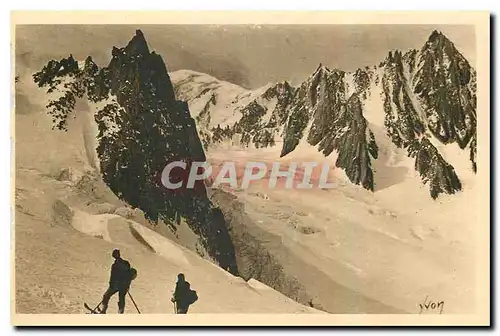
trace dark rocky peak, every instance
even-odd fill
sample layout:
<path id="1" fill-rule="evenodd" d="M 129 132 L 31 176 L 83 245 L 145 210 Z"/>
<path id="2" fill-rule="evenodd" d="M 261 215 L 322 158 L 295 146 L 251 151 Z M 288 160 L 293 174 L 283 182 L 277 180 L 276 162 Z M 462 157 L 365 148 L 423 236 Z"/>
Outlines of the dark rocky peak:
<path id="1" fill-rule="evenodd" d="M 293 92 L 294 88 L 286 81 L 283 81 L 271 86 L 266 90 L 262 96 L 264 99 L 268 99 L 284 97 L 289 95 Z"/>
<path id="2" fill-rule="evenodd" d="M 469 65 L 466 60 L 460 52 L 456 48 L 453 43 L 446 36 L 440 32 L 434 30 L 429 37 L 426 43 L 422 46 L 421 51 L 422 55 L 429 60 L 432 56 L 434 59 L 441 60 L 443 57 L 444 54 L 450 61 L 455 60 L 463 64 L 466 63 L 468 67 Z"/>
<path id="3" fill-rule="evenodd" d="M 343 79 L 345 75 L 344 71 L 337 69 L 329 69 L 328 67 L 324 66 L 320 62 L 320 66 L 316 70 L 303 84 L 304 85 L 309 86 L 311 90 L 315 90 L 317 86 L 323 83 L 327 85 L 330 84 L 335 83 L 339 80 Z"/>
<path id="4" fill-rule="evenodd" d="M 143 37 L 141 38 L 145 39 L 143 34 L 141 30 L 139 29 L 137 29 L 136 32 L 136 36 L 140 37 L 138 38 Z"/>
<path id="5" fill-rule="evenodd" d="M 429 45 L 433 44 L 435 45 L 439 45 L 452 44 L 452 43 L 442 32 L 435 30 L 434 30 L 429 37 L 427 43 L 425 44 Z"/>
<path id="6" fill-rule="evenodd" d="M 339 89 L 343 92 L 343 86 L 344 88 L 343 82 L 346 73 L 344 71 L 336 69 L 331 70 L 327 69 L 326 71 L 322 71 L 322 76 L 318 76 L 311 84 L 311 90 L 317 90 L 321 88 L 319 87 L 313 88 L 313 86 L 319 86 L 317 85 L 323 86 L 322 91 L 324 95 L 329 90 L 333 94 L 338 94 L 336 93 Z"/>
<path id="7" fill-rule="evenodd" d="M 407 64 L 410 73 L 413 73 L 415 69 L 416 59 L 418 51 L 416 49 L 412 49 L 408 51 L 403 55 L 403 63 Z"/>
<path id="8" fill-rule="evenodd" d="M 429 39 L 427 40 L 433 41 L 444 36 L 440 31 L 434 30 L 433 31 L 429 37 Z"/>
<path id="9" fill-rule="evenodd" d="M 320 62 L 318 66 L 311 76 L 313 78 L 318 77 L 316 76 L 321 76 L 330 72 L 331 70 L 326 66 L 321 63 Z"/>
<path id="10" fill-rule="evenodd" d="M 166 66 L 161 56 L 154 52 L 150 53 L 145 37 L 141 31 L 137 29 L 136 34 L 124 48 L 119 48 L 113 47 L 112 53 L 113 57 L 108 66 L 108 68 L 111 73 L 111 87 L 114 94 L 123 89 L 128 90 L 143 91 L 150 95 L 151 100 L 164 102 L 168 104 L 173 104 L 175 100 L 174 90 L 167 71 Z"/>
<path id="11" fill-rule="evenodd" d="M 99 70 L 98 66 L 95 63 L 91 57 L 92 56 L 88 56 L 85 61 L 83 70 L 86 75 L 91 76 L 95 76 Z"/>
<path id="12" fill-rule="evenodd" d="M 403 56 L 401 51 L 397 50 L 392 50 L 394 51 L 389 51 L 388 55 L 384 63 L 385 66 L 391 66 L 395 65 L 398 66 L 402 66 L 402 62 Z"/>
<path id="13" fill-rule="evenodd" d="M 356 70 L 356 71 L 353 75 L 355 92 L 359 94 L 364 94 L 362 95 L 366 98 L 365 94 L 368 89 L 370 85 L 370 81 L 372 76 L 372 70 L 368 69 L 361 69 L 361 68 Z"/>
<path id="14" fill-rule="evenodd" d="M 113 46 L 112 51 L 112 58 L 119 57 L 123 57 L 124 55 L 130 58 L 146 57 L 146 56 L 150 55 L 149 47 L 143 33 L 138 29 L 135 34 L 125 47 L 118 48 L 115 46 Z M 154 51 L 150 54 L 156 54 Z"/>
<path id="15" fill-rule="evenodd" d="M 208 253 L 221 267 L 235 275 L 238 273 L 234 249 L 224 219 L 207 198 L 205 186 L 202 182 L 193 188 L 180 191 L 166 189 L 161 182 L 161 174 L 167 161 L 183 160 L 187 162 L 206 160 L 196 129 L 195 121 L 191 118 L 187 103 L 176 100 L 171 82 L 162 58 L 154 53 L 150 53 L 143 34 L 139 30 L 125 48 L 112 48 L 112 58 L 108 66 L 99 69 L 89 56 L 81 69 L 71 55 L 59 61 L 53 60 L 32 77 L 40 87 L 47 87 L 47 92 L 60 91 L 64 94 L 50 101 L 46 108 L 53 119 L 54 128 L 66 130 L 68 117 L 75 109 L 76 100 L 86 97 L 89 101 L 106 103 L 94 113 L 98 131 L 96 151 L 103 180 L 118 197 L 132 207 L 141 209 L 148 220 L 154 223 L 163 222 L 175 230 L 175 221 L 179 225 L 181 216 L 199 238 L 199 242 Z M 111 94 L 117 99 L 109 99 Z"/>
<path id="16" fill-rule="evenodd" d="M 120 49 L 114 46 L 112 48 L 112 57 L 116 57 L 120 55 L 121 53 L 122 55 L 123 50 Z"/>
<path id="17" fill-rule="evenodd" d="M 417 97 L 423 104 L 423 109 L 428 117 L 428 126 L 434 136 L 443 143 L 451 143 L 456 141 L 462 149 L 467 145 L 475 132 L 476 122 L 476 101 L 474 84 L 475 80 L 475 71 L 450 41 L 441 33 L 434 31 L 427 42 L 422 48 L 413 80 L 414 90 Z"/>
<path id="18" fill-rule="evenodd" d="M 411 49 L 407 51 L 403 56 L 403 60 L 405 60 L 405 61 L 411 58 L 414 58 L 416 55 L 418 51 L 415 49 Z"/>
<path id="19" fill-rule="evenodd" d="M 85 59 L 85 65 L 90 64 L 88 65 L 94 64 L 95 64 L 95 63 L 92 58 L 93 57 L 89 56 Z"/>
<path id="20" fill-rule="evenodd" d="M 434 30 L 428 40 L 420 50 L 420 60 L 421 66 L 425 71 L 427 75 L 431 75 L 432 71 L 436 75 L 444 75 L 433 67 L 438 64 L 438 70 L 441 69 L 449 73 L 453 84 L 455 85 L 459 84 L 464 85 L 468 83 L 471 78 L 471 73 L 474 72 L 469 63 L 461 53 L 456 48 L 452 42 L 443 34 Z"/>
<path id="21" fill-rule="evenodd" d="M 433 144 L 427 137 L 432 136 L 441 143 L 449 144 L 455 142 L 463 149 L 470 143 L 470 157 L 475 170 L 475 143 L 471 140 L 476 132 L 475 91 L 473 83 L 475 72 L 450 41 L 440 32 L 434 31 L 420 51 L 410 50 L 403 55 L 398 50 L 390 52 L 384 63 L 384 74 L 382 80 L 384 92 L 385 127 L 392 141 L 396 146 L 407 149 L 409 156 L 416 158 L 415 169 L 419 172 L 424 183 L 429 182 L 431 195 L 434 199 L 441 193 L 451 194 L 461 189 L 461 184 L 452 166 L 447 163 Z"/>
<path id="22" fill-rule="evenodd" d="M 452 166 L 444 160 L 437 149 L 432 144 L 428 138 L 423 138 L 420 143 L 416 142 L 410 147 L 411 156 L 415 157 L 415 170 L 418 171 L 424 184 L 428 184 L 430 189 L 430 194 L 433 199 L 436 199 L 440 193 L 454 194 L 455 193 L 462 190 L 462 185 Z"/>
<path id="23" fill-rule="evenodd" d="M 53 60 L 49 61 L 43 69 L 39 72 L 33 75 L 34 81 L 41 87 L 47 85 L 53 86 L 61 83 L 60 77 L 61 78 L 68 75 L 73 76 L 79 72 L 78 63 L 73 57 L 71 53 L 68 58 L 64 58 L 59 61 Z"/>

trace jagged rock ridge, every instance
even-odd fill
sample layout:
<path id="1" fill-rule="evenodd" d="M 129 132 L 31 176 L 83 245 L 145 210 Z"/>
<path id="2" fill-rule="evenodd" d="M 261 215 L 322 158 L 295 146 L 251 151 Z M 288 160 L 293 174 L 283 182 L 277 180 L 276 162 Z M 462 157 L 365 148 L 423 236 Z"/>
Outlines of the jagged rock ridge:
<path id="1" fill-rule="evenodd" d="M 453 166 L 445 160 L 434 144 L 456 144 L 462 149 L 467 150 L 472 170 L 476 172 L 476 72 L 450 41 L 441 33 L 434 30 L 421 50 L 410 50 L 403 55 L 399 50 L 391 51 L 386 58 L 376 66 L 362 68 L 350 73 L 320 65 L 313 74 L 297 87 L 293 87 L 286 82 L 268 86 L 262 94 L 238 94 L 230 107 L 241 115 L 236 120 L 220 125 L 211 125 L 210 119 L 215 117 L 218 105 L 215 99 L 206 104 L 202 112 L 205 147 L 238 135 L 241 139 L 241 145 L 258 147 L 281 146 L 281 156 L 289 155 L 303 141 L 314 146 L 326 156 L 336 151 L 336 166 L 343 169 L 351 182 L 362 185 L 365 189 L 374 190 L 378 178 L 372 169 L 372 161 L 378 158 L 378 141 L 365 116 L 368 102 L 377 98 L 372 91 L 377 87 L 382 93 L 377 106 L 383 115 L 383 128 L 391 142 L 397 147 L 405 150 L 408 157 L 415 159 L 415 169 L 420 175 L 424 184 L 428 183 L 431 197 L 435 198 L 441 193 L 451 194 L 461 190 L 462 186 Z M 189 81 L 174 83 L 176 91 L 185 93 L 185 99 L 191 101 L 201 96 L 190 96 L 186 89 L 189 85 Z M 213 94 L 211 88 L 205 87 L 202 93 L 208 95 Z"/>
<path id="2" fill-rule="evenodd" d="M 107 67 L 99 68 L 89 56 L 84 63 L 77 62 L 72 56 L 58 61 L 52 60 L 39 72 L 32 77 L 40 87 L 47 87 L 47 93 L 59 92 L 63 95 L 52 100 L 47 104 L 48 112 L 53 118 L 55 128 L 62 130 L 67 129 L 67 121 L 74 109 L 76 99 L 85 98 L 95 106 L 95 121 L 98 127 L 97 150 L 102 178 L 115 194 L 130 205 L 141 209 L 150 221 L 170 223 L 182 216 L 194 233 L 198 235 L 202 245 L 213 259 L 223 268 L 238 275 L 234 250 L 223 215 L 209 200 L 204 186 L 174 194 L 168 191 L 161 183 L 160 176 L 167 162 L 174 160 L 205 161 L 205 155 L 196 130 L 196 125 L 185 102 L 177 100 L 165 65 L 160 55 L 150 51 L 143 34 L 140 30 L 124 48 L 113 47 L 111 61 Z"/>

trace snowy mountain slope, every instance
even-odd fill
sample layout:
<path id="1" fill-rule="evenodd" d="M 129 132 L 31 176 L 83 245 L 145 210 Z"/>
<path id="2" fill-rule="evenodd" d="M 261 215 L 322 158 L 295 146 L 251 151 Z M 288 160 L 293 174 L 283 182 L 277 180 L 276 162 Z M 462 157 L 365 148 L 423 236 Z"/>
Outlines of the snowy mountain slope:
<path id="1" fill-rule="evenodd" d="M 93 215 L 67 206 L 77 197 L 88 202 L 99 202 L 93 198 L 79 196 L 73 187 L 31 170 L 21 169 L 18 173 L 18 182 L 16 186 L 16 260 L 16 313 L 51 313 L 55 314 L 84 313 L 82 303 L 97 304 L 106 288 L 112 259 L 110 253 L 113 248 L 120 248 L 124 257 L 138 270 L 138 278 L 132 283 L 131 292 L 142 313 L 172 314 L 173 310 L 170 300 L 177 273 L 183 272 L 198 294 L 199 300 L 190 307 L 190 313 L 306 313 L 319 312 L 299 304 L 273 290 L 256 288 L 254 279 L 249 285 L 243 279 L 235 277 L 166 238 L 136 223 L 115 214 Z M 136 313 L 131 301 L 127 298 L 126 313 Z M 116 313 L 116 297 L 112 297 L 109 313 Z M 44 219 L 47 214 L 57 217 L 58 221 Z M 31 189 L 33 184 L 39 187 L 35 190 Z"/>
<path id="2" fill-rule="evenodd" d="M 142 313 L 172 314 L 173 308 L 170 299 L 178 273 L 183 272 L 199 295 L 199 300 L 190 307 L 190 313 L 322 313 L 311 308 L 303 306 L 275 291 L 258 284 L 257 279 L 248 282 L 225 271 L 178 243 L 186 244 L 182 237 L 169 239 L 151 230 L 156 228 L 148 223 L 142 211 L 132 208 L 117 197 L 101 178 L 98 170 L 92 164 L 94 158 L 88 154 L 97 138 L 93 124 L 94 110 L 85 104 L 76 103 L 74 117 L 67 119 L 66 132 L 51 131 L 52 121 L 47 115 L 45 107 L 50 99 L 31 79 L 32 70 L 24 69 L 16 89 L 19 99 L 16 103 L 15 138 L 16 177 L 15 184 L 15 309 L 17 313 L 85 313 L 82 303 L 97 304 L 107 286 L 112 259 L 110 255 L 113 248 L 120 248 L 124 256 L 140 273 L 131 288 L 131 292 Z M 109 313 L 117 313 L 117 297 L 112 297 Z M 136 313 L 133 303 L 128 299 L 125 313 Z"/>
<path id="3" fill-rule="evenodd" d="M 245 129 L 245 120 L 252 118 L 257 114 L 265 125 L 273 119 L 274 111 L 279 100 L 273 93 L 273 88 L 269 85 L 252 91 L 224 81 L 220 81 L 213 77 L 208 75 L 189 70 L 180 70 L 171 73 L 171 77 L 177 97 L 187 102 L 194 112 L 193 116 L 197 123 L 198 132 L 206 148 L 210 144 L 217 143 L 230 136 L 228 127 L 239 122 L 242 135 L 240 143 L 251 144 L 245 131 L 251 131 Z M 258 106 L 259 110 L 255 111 L 252 106 Z"/>
<path id="4" fill-rule="evenodd" d="M 474 310 L 474 274 L 470 271 L 474 265 L 477 204 L 470 200 L 475 200 L 478 192 L 474 185 L 464 185 L 464 192 L 457 195 L 444 195 L 437 200 L 427 197 L 427 192 L 417 179 L 404 178 L 396 183 L 390 183 L 394 176 L 387 176 L 388 181 L 386 187 L 374 193 L 340 180 L 332 180 L 338 183 L 338 187 L 330 190 L 290 190 L 282 188 L 268 189 L 266 179 L 250 185 L 249 189 L 237 189 L 231 191 L 244 209 L 247 217 L 245 232 L 249 235 L 257 235 L 272 256 L 280 261 L 283 273 L 295 279 L 311 299 L 314 306 L 332 312 L 378 312 L 393 313 L 398 312 L 419 313 L 418 305 L 426 296 L 446 302 L 445 313 L 464 313 Z M 209 151 L 209 160 L 247 162 L 256 160 L 270 164 L 276 152 L 266 152 L 262 149 L 231 150 L 225 148 Z M 305 149 L 290 153 L 296 155 L 295 160 L 314 161 L 319 153 L 313 149 Z M 221 202 L 224 214 L 235 212 L 234 208 L 227 207 L 228 202 Z M 262 281 L 276 288 L 272 281 Z M 218 194 L 213 200 L 225 198 Z M 262 275 L 259 279 L 266 279 L 266 275 Z M 410 197 L 407 190 L 413 190 Z"/>
<path id="5" fill-rule="evenodd" d="M 206 107 L 208 103 L 221 109 L 214 113 L 205 113 L 210 116 L 210 121 L 206 126 L 212 126 L 220 124 L 225 127 L 225 123 L 233 123 L 242 116 L 235 111 L 236 104 L 242 99 L 250 97 L 251 92 L 239 86 L 223 81 L 218 81 L 215 77 L 189 70 L 180 70 L 171 73 L 171 79 L 175 84 L 174 88 L 179 99 L 187 101 L 194 109 L 193 117 L 204 117 L 199 114 L 211 106 Z"/>
<path id="6" fill-rule="evenodd" d="M 222 112 L 220 105 L 214 98 L 203 106 L 203 118 L 197 119 L 198 125 L 203 125 L 205 146 L 214 146 L 223 141 L 239 146 L 260 148 L 271 146 L 281 146 L 280 156 L 289 155 L 302 141 L 315 147 L 326 156 L 334 155 L 336 167 L 341 168 L 352 183 L 361 185 L 368 190 L 376 190 L 387 183 L 377 176 L 391 174 L 379 169 L 394 170 L 389 164 L 405 160 L 404 166 L 416 171 L 423 183 L 428 185 L 432 199 L 443 193 L 452 194 L 462 190 L 461 178 L 466 178 L 469 170 L 475 172 L 476 124 L 475 71 L 449 40 L 441 33 L 434 31 L 420 50 L 411 50 L 404 54 L 397 50 L 389 52 L 388 56 L 378 65 L 362 68 L 350 73 L 320 65 L 313 74 L 297 87 L 292 87 L 286 82 L 270 85 L 266 91 L 246 92 L 245 96 L 254 99 L 248 102 L 231 95 L 231 104 L 223 106 L 235 112 L 228 119 L 229 111 Z M 180 70 L 174 78 L 174 85 L 194 111 L 199 108 L 190 90 L 193 80 Z M 457 163 L 445 160 L 442 145 L 456 144 L 469 162 L 469 168 L 463 177 L 456 174 L 456 165 L 461 165 L 464 160 L 459 158 Z M 222 86 L 225 92 L 238 92 L 244 90 L 211 78 L 210 83 L 216 83 L 219 91 Z M 219 113 L 225 121 L 223 128 L 200 120 L 218 119 Z M 373 172 L 373 166 L 378 166 L 379 174 Z M 380 159 L 379 152 L 385 153 Z"/>

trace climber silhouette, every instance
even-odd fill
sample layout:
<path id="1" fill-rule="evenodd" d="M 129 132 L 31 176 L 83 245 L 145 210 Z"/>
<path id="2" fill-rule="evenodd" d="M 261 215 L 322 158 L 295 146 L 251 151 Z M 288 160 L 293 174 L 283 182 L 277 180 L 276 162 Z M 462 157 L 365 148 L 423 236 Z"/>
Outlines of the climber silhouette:
<path id="1" fill-rule="evenodd" d="M 174 304 L 174 309 L 176 314 L 187 314 L 190 305 L 197 301 L 198 297 L 196 292 L 190 288 L 190 283 L 185 280 L 185 274 L 179 273 L 177 277 L 177 281 L 175 289 L 173 296 L 171 300 Z"/>
<path id="2" fill-rule="evenodd" d="M 121 258 L 119 249 L 114 249 L 112 255 L 115 260 L 112 266 L 111 270 L 111 274 L 109 282 L 109 286 L 103 296 L 101 313 L 106 314 L 108 306 L 109 301 L 112 295 L 118 292 L 119 293 L 118 312 L 123 315 L 125 307 L 125 297 L 129 289 L 132 280 L 130 263 L 128 261 Z"/>

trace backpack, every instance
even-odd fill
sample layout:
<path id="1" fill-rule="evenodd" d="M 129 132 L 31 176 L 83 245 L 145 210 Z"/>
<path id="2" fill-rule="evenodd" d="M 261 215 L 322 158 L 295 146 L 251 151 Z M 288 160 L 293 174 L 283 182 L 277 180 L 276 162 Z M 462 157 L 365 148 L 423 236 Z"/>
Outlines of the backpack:
<path id="1" fill-rule="evenodd" d="M 136 269 L 131 267 L 129 271 L 130 273 L 130 279 L 131 281 L 136 279 L 137 275 L 138 274 Z"/>
<path id="2" fill-rule="evenodd" d="M 189 291 L 188 300 L 189 304 L 192 304 L 198 300 L 198 298 L 197 294 L 195 290 L 191 290 Z"/>

